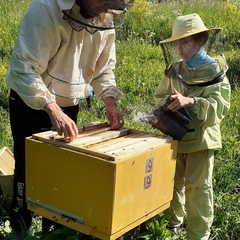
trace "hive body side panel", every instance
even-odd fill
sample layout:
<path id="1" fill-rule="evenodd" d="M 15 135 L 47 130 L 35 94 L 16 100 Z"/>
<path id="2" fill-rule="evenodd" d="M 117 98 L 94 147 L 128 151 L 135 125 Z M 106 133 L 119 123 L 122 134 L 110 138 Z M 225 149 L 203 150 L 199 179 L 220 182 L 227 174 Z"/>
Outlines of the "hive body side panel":
<path id="1" fill-rule="evenodd" d="M 26 139 L 26 157 L 27 177 L 26 192 L 27 198 L 34 202 L 35 201 L 42 204 L 59 209 L 78 217 L 83 220 L 83 224 L 107 233 L 111 234 L 112 215 L 115 173 L 115 164 L 80 153 L 54 146 L 30 139 Z"/>
<path id="2" fill-rule="evenodd" d="M 145 221 L 147 215 L 153 212 L 158 213 L 156 209 L 161 209 L 161 211 L 168 207 L 173 195 L 173 181 L 175 172 L 177 144 L 174 140 L 172 143 L 167 143 L 154 149 L 145 152 L 145 153 L 137 155 L 123 161 L 117 162 L 116 177 L 116 187 L 114 211 L 113 224 L 113 232 L 118 231 L 128 224 L 136 222 L 137 223 Z"/>

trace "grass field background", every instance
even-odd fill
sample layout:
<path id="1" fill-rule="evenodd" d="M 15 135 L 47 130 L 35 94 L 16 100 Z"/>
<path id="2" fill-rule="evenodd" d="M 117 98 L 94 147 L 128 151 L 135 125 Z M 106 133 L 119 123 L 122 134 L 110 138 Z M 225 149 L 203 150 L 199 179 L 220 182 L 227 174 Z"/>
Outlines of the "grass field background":
<path id="1" fill-rule="evenodd" d="M 222 123 L 221 128 L 223 140 L 223 148 L 216 152 L 216 156 L 213 183 L 214 181 L 215 216 L 212 228 L 211 239 L 224 240 L 240 240 L 240 140 L 239 136 L 240 130 L 240 106 L 239 102 L 240 90 L 239 68 L 240 58 L 240 1 L 205 0 L 201 1 L 192 0 L 186 1 L 163 1 L 159 4 L 157 1 L 135 0 L 135 4 L 132 10 L 128 13 L 124 27 L 117 30 L 117 65 L 115 71 L 117 83 L 122 92 L 122 96 L 119 105 L 125 120 L 125 126 L 136 129 L 152 132 L 157 132 L 149 126 L 135 120 L 142 114 L 150 111 L 154 108 L 153 93 L 162 77 L 165 66 L 162 53 L 158 44 L 160 40 L 170 37 L 173 23 L 177 16 L 195 12 L 199 14 L 208 27 L 222 27 L 221 40 L 224 47 L 224 51 L 229 67 L 227 74 L 232 87 L 231 110 Z M 9 121 L 8 104 L 9 89 L 5 81 L 5 74 L 9 68 L 11 52 L 16 38 L 21 20 L 31 1 L 27 0 L 0 0 L 0 120 L 0 149 L 6 145 L 12 150 L 13 146 Z M 106 121 L 104 105 L 93 98 L 92 104 L 93 108 L 89 111 L 84 101 L 80 102 L 81 112 L 78 117 L 78 124 L 94 121 Z M 147 239 L 170 239 L 165 227 L 165 222 L 160 215 L 149 223 L 149 234 Z M 8 239 L 11 235 L 8 225 L 8 215 L 4 210 L 4 200 L 2 198 L 0 224 L 0 239 Z M 69 229 L 64 229 L 65 239 L 80 239 L 82 235 Z M 39 219 L 35 217 L 34 232 L 35 236 L 30 239 L 38 239 L 39 230 Z M 131 233 L 126 235 L 126 239 L 137 239 L 137 232 L 135 228 Z M 58 239 L 57 234 L 48 239 Z M 184 232 L 178 239 L 185 239 Z"/>

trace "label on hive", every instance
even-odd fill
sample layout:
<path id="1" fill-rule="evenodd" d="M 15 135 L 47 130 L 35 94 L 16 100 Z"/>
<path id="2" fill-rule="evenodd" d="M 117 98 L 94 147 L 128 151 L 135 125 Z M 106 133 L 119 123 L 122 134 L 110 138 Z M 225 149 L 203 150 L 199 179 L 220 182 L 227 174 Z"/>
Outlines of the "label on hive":
<path id="1" fill-rule="evenodd" d="M 146 174 L 152 172 L 153 172 L 154 162 L 154 158 L 148 158 L 146 161 L 146 168 L 145 172 Z"/>
<path id="2" fill-rule="evenodd" d="M 151 187 L 152 183 L 152 174 L 149 175 L 144 178 L 144 189 L 147 189 Z"/>

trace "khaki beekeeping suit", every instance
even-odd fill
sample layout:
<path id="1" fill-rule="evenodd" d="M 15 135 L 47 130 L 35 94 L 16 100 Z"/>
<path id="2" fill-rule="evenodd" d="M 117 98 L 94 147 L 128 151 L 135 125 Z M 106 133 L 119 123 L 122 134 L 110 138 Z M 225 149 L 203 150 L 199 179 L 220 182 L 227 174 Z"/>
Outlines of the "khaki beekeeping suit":
<path id="1" fill-rule="evenodd" d="M 167 67 L 154 95 L 155 102 L 157 107 L 161 105 L 169 95 L 172 96 L 174 87 L 181 95 L 194 99 L 194 105 L 186 108 L 192 118 L 191 122 L 187 124 L 188 130 L 184 137 L 179 141 L 178 148 L 178 153 L 175 178 L 173 198 L 170 208 L 164 212 L 165 218 L 169 221 L 168 226 L 177 234 L 184 221 L 184 217 L 186 217 L 186 224 L 187 240 L 193 240 L 208 239 L 210 235 L 210 230 L 213 220 L 213 199 L 212 176 L 214 161 L 214 150 L 222 147 L 221 141 L 220 124 L 228 112 L 230 107 L 230 85 L 226 74 L 228 67 L 223 54 L 219 53 L 212 49 L 201 49 L 206 56 L 204 59 L 210 59 L 207 54 L 213 53 L 210 58 L 213 60 L 200 63 L 195 67 L 190 67 L 188 61 L 180 59 L 173 61 L 174 57 L 167 54 L 174 52 L 173 49 L 169 50 L 168 45 L 174 44 L 175 41 L 181 39 L 200 33 L 205 32 L 217 34 L 221 31 L 218 28 L 212 29 L 207 28 L 198 14 L 189 14 L 187 15 L 178 17 L 175 21 L 171 38 L 164 40 L 160 42 L 166 62 Z M 198 55 L 191 58 L 200 58 Z"/>

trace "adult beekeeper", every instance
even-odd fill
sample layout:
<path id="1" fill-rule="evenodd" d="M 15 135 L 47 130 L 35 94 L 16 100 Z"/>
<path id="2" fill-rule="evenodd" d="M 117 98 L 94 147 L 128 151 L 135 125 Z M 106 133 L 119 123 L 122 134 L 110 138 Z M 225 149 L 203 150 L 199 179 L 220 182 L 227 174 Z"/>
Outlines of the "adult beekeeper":
<path id="1" fill-rule="evenodd" d="M 179 16 L 175 21 L 171 37 L 160 42 L 166 62 L 166 67 L 164 75 L 154 95 L 155 102 L 157 107 L 161 105 L 170 95 L 170 103 L 167 109 L 173 112 L 185 107 L 193 120 L 186 124 L 188 130 L 178 144 L 178 151 L 174 187 L 173 199 L 169 208 L 163 213 L 168 221 L 168 226 L 175 234 L 179 233 L 184 221 L 186 215 L 186 231 L 188 240 L 205 240 L 209 238 L 214 215 L 213 202 L 213 192 L 212 177 L 214 162 L 214 150 L 222 148 L 221 140 L 220 123 L 229 111 L 230 105 L 230 85 L 226 73 L 228 67 L 224 57 L 217 49 L 222 46 L 217 41 L 221 28 L 207 28 L 198 14 L 194 13 L 189 15 Z"/>
<path id="2" fill-rule="evenodd" d="M 74 140 L 78 133 L 76 125 L 77 116 L 81 117 L 79 110 L 79 100 L 87 98 L 91 94 L 90 86 L 93 87 L 96 98 L 104 102 L 106 106 L 106 114 L 112 129 L 117 129 L 122 127 L 124 123 L 123 118 L 117 107 L 117 102 L 120 92 L 116 86 L 115 77 L 113 71 L 116 62 L 115 49 L 115 28 L 123 25 L 126 10 L 132 1 L 130 0 L 33 0 L 22 21 L 14 49 L 11 58 L 10 69 L 6 76 L 7 82 L 11 89 L 9 101 L 11 126 L 14 143 L 15 171 L 14 182 L 14 193 L 10 220 L 14 238 L 23 239 L 30 234 L 29 228 L 32 222 L 31 212 L 27 210 L 25 195 L 25 138 L 45 129 L 53 127 L 58 133 L 70 141 Z M 48 221 L 43 218 L 43 230 L 49 227 Z"/>

